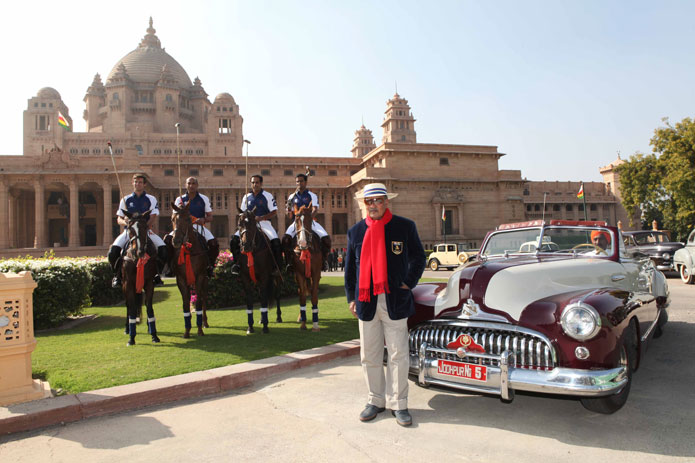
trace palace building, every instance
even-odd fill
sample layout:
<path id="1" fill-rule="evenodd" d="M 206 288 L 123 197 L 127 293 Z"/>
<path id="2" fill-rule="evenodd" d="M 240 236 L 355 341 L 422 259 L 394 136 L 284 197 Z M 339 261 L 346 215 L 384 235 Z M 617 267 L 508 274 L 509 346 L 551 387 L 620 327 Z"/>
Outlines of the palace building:
<path id="1" fill-rule="evenodd" d="M 29 99 L 23 118 L 23 154 L 3 157 L 0 174 L 0 257 L 39 255 L 52 248 L 57 255 L 104 255 L 119 231 L 114 215 L 121 196 L 132 192 L 131 176 L 138 171 L 148 175 L 147 192 L 159 199 L 160 216 L 155 230 L 162 235 L 170 230 L 171 206 L 187 176 L 199 177 L 200 192 L 210 197 L 214 213 L 211 229 L 224 248 L 235 231 L 237 207 L 249 187 L 248 176 L 257 172 L 264 176 L 264 188 L 276 196 L 279 212 L 273 223 L 281 235 L 286 227 L 285 200 L 295 189 L 295 174 L 310 170 L 309 188 L 320 197 L 318 220 L 331 236 L 335 247 L 345 247 L 347 229 L 363 216 L 354 195 L 367 183 L 380 182 L 400 195 L 392 201 L 392 212 L 414 218 L 426 249 L 445 239 L 478 248 L 486 233 L 501 223 L 543 218 L 583 219 L 583 202 L 576 197 L 580 182 L 526 181 L 519 170 L 499 170 L 498 161 L 503 154 L 494 146 L 418 143 L 410 102 L 397 94 L 387 101 L 380 144 L 376 144 L 372 131 L 363 126 L 355 132 L 350 157 L 274 156 L 253 156 L 248 158 L 248 172 L 243 154 L 243 116 L 232 94 L 221 93 L 211 100 L 197 77 L 193 81 L 179 63 L 163 49 L 150 20 L 149 28 L 137 47 L 118 61 L 103 81 L 97 73 L 86 90 L 84 116 L 87 130 L 81 133 L 65 130 L 60 117 L 73 127 L 70 111 L 54 88 L 46 87 Z M 588 218 L 627 225 L 629 220 L 620 202 L 616 167 L 620 160 L 601 169 L 605 182 L 584 183 Z"/>

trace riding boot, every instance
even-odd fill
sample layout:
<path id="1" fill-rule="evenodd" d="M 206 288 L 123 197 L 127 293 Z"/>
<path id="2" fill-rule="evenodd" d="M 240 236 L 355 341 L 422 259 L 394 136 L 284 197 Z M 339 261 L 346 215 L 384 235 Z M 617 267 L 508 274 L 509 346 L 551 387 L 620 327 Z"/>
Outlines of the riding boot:
<path id="1" fill-rule="evenodd" d="M 167 250 L 166 246 L 160 246 L 157 250 L 157 268 L 158 272 L 153 278 L 155 286 L 163 286 L 163 282 L 161 278 L 161 274 L 163 273 L 163 269 L 167 262 Z"/>
<path id="2" fill-rule="evenodd" d="M 112 288 L 120 288 L 122 285 L 122 276 L 121 274 L 122 258 L 121 259 L 122 248 L 118 246 L 112 245 L 109 250 L 108 255 L 108 259 L 113 271 L 114 275 L 112 282 Z"/>
<path id="3" fill-rule="evenodd" d="M 323 269 L 327 261 L 327 258 L 328 254 L 331 250 L 331 241 L 330 236 L 325 236 L 320 239 L 321 245 L 321 250 L 323 259 L 322 263 L 322 267 Z"/>
<path id="4" fill-rule="evenodd" d="M 208 268 L 208 277 L 212 279 L 214 269 L 219 253 L 219 245 L 217 240 L 214 238 L 207 241 Z"/>
<path id="5" fill-rule="evenodd" d="M 233 258 L 233 264 L 230 272 L 234 275 L 239 275 L 240 271 L 240 267 L 239 265 L 241 253 L 240 242 L 240 236 L 233 235 L 230 241 L 230 250 L 232 254 Z"/>
<path id="6" fill-rule="evenodd" d="M 152 340 L 153 343 L 157 343 L 161 342 L 157 335 L 156 322 L 155 316 L 150 318 L 149 317 L 147 322 L 148 326 L 148 332 L 151 336 Z"/>
<path id="7" fill-rule="evenodd" d="M 276 238 L 270 241 L 270 245 L 275 263 L 272 274 L 275 276 L 280 276 L 281 272 L 281 267 L 283 263 L 283 259 L 282 246 L 280 240 Z"/>
<path id="8" fill-rule="evenodd" d="M 289 234 L 285 234 L 282 239 L 282 248 L 284 252 L 285 260 L 285 272 L 292 272 L 293 258 L 294 250 L 292 244 L 292 238 Z"/>

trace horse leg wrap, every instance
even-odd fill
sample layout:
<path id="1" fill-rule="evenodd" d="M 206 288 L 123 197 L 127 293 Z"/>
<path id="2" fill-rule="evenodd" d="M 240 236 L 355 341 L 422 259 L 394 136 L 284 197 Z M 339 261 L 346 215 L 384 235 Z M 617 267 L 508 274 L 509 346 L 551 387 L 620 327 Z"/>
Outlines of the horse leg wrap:
<path id="1" fill-rule="evenodd" d="M 191 313 L 189 312 L 184 312 L 184 318 L 185 328 L 188 330 L 192 329 L 191 328 Z"/>
<path id="2" fill-rule="evenodd" d="M 148 326 L 148 333 L 152 335 L 156 335 L 157 334 L 156 325 L 156 321 L 155 317 L 150 317 L 152 318 L 148 318 L 147 322 Z"/>
<path id="3" fill-rule="evenodd" d="M 312 322 L 314 323 L 318 323 L 318 306 L 316 305 L 312 305 Z"/>
<path id="4" fill-rule="evenodd" d="M 306 307 L 304 306 L 300 306 L 300 313 L 301 321 L 305 322 L 307 321 L 306 312 Z"/>
<path id="5" fill-rule="evenodd" d="M 196 325 L 199 329 L 200 328 L 203 326 L 203 314 L 202 310 L 197 310 L 196 312 L 195 310 L 196 316 Z"/>
<path id="6" fill-rule="evenodd" d="M 260 310 L 261 314 L 261 322 L 263 326 L 267 326 L 268 324 L 268 308 L 263 308 L 263 306 Z"/>
<path id="7" fill-rule="evenodd" d="M 129 321 L 129 333 L 131 340 L 135 338 L 136 334 L 137 319 L 135 318 L 129 318 L 128 323 Z"/>
<path id="8" fill-rule="evenodd" d="M 254 322 L 253 312 L 252 308 L 251 310 L 247 309 L 247 316 L 248 326 L 253 326 Z"/>

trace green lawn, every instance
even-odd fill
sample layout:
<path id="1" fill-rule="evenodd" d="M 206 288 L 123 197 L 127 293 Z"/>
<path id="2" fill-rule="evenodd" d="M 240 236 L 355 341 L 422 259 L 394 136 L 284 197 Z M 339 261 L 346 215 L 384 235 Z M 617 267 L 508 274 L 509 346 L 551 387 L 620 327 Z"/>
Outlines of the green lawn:
<path id="1" fill-rule="evenodd" d="M 300 331 L 296 322 L 299 309 L 297 297 L 282 299 L 283 323 L 275 323 L 275 309 L 269 311 L 270 333 L 265 335 L 260 332 L 260 314 L 257 303 L 254 309 L 256 333 L 246 336 L 247 319 L 245 308 L 207 311 L 210 326 L 203 337 L 195 337 L 195 317 L 191 339 L 183 339 L 184 324 L 181 307 L 181 298 L 173 280 L 167 279 L 165 286 L 156 289 L 154 309 L 161 343 L 152 345 L 145 322 L 139 325 L 135 346 L 126 347 L 128 336 L 124 335 L 125 306 L 92 307 L 85 310 L 84 314 L 96 314 L 97 318 L 70 329 L 37 333 L 38 346 L 32 355 L 33 377 L 48 380 L 53 389 L 62 389 L 67 393 L 75 393 L 234 364 L 331 344 L 359 337 L 357 321 L 348 311 L 341 277 L 324 277 L 321 281 L 319 301 L 320 332 Z M 309 301 L 307 316 L 311 321 L 311 306 Z"/>
<path id="2" fill-rule="evenodd" d="M 203 337 L 195 336 L 195 316 L 191 339 L 183 339 L 184 324 L 181 306 L 181 297 L 172 279 L 166 280 L 165 286 L 156 289 L 154 307 L 160 344 L 152 344 L 144 322 L 139 325 L 135 346 L 125 346 L 128 339 L 124 332 L 126 306 L 92 307 L 84 310 L 84 314 L 96 314 L 97 318 L 68 330 L 55 330 L 35 334 L 39 344 L 32 355 L 33 377 L 48 380 L 52 388 L 74 393 L 229 365 L 341 342 L 359 337 L 357 322 L 348 311 L 341 277 L 324 277 L 321 281 L 319 301 L 320 332 L 300 331 L 296 322 L 299 311 L 298 297 L 282 299 L 283 323 L 275 323 L 275 308 L 269 310 L 270 334 L 260 333 L 260 312 L 257 303 L 254 308 L 256 333 L 246 336 L 247 320 L 245 308 L 207 311 L 210 326 Z M 307 316 L 311 327 L 311 304 L 308 300 Z"/>

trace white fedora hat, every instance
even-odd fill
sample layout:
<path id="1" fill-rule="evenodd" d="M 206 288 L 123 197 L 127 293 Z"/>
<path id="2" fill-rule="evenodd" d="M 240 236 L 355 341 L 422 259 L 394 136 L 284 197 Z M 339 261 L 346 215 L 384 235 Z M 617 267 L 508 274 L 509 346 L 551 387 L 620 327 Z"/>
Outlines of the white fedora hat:
<path id="1" fill-rule="evenodd" d="M 372 197 L 386 196 L 389 200 L 394 198 L 399 195 L 396 193 L 388 193 L 385 185 L 381 183 L 372 183 L 365 186 L 361 192 L 359 192 L 355 195 L 356 199 L 362 199 Z"/>

